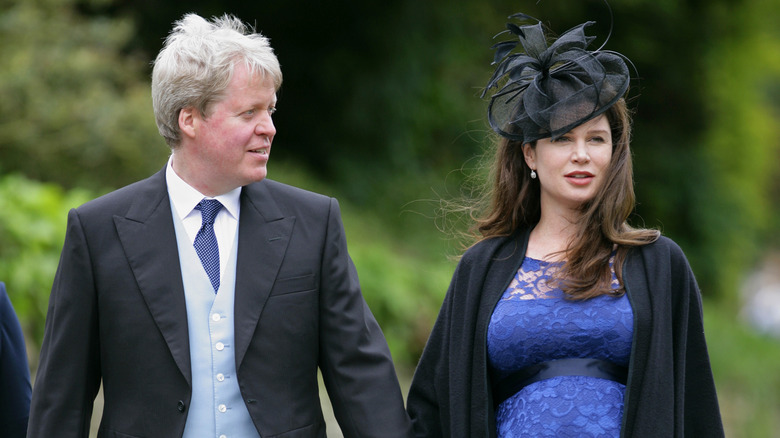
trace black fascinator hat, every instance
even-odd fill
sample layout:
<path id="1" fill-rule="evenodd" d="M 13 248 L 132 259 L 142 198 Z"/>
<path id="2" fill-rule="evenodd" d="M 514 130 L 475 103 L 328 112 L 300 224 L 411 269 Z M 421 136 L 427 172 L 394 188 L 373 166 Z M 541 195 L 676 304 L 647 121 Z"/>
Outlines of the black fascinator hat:
<path id="1" fill-rule="evenodd" d="M 488 107 L 488 120 L 493 130 L 504 137 L 526 143 L 549 137 L 555 139 L 581 124 L 603 113 L 625 94 L 629 85 L 629 71 L 623 55 L 613 51 L 587 50 L 588 46 L 596 37 L 585 35 L 585 29 L 596 22 L 590 21 L 570 29 L 549 45 L 541 22 L 521 12 L 508 18 L 537 23 L 521 26 L 507 22 L 507 29 L 495 37 L 509 33 L 516 38 L 494 44 L 495 56 L 493 64 L 498 66 L 483 92 L 483 97 L 495 88 Z"/>

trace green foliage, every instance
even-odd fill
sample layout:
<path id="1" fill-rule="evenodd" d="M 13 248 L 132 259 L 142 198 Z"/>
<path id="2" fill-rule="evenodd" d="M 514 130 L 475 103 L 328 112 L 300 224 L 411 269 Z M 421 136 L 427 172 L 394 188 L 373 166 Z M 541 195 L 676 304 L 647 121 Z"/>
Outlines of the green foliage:
<path id="1" fill-rule="evenodd" d="M 76 12 L 77 0 L 46 0 L 28 1 L 14 0 L 0 15 L 0 56 L 3 60 L 0 68 L 0 173 L 21 172 L 34 179 L 56 182 L 64 186 L 116 187 L 140 178 L 159 167 L 168 151 L 155 127 L 148 84 L 142 77 L 145 60 L 121 50 L 134 33 L 132 21 L 104 16 L 86 17 Z"/>
<path id="2" fill-rule="evenodd" d="M 0 280 L 5 282 L 12 302 L 32 345 L 40 346 L 51 287 L 65 235 L 67 211 L 89 200 L 90 194 L 82 190 L 64 191 L 56 185 L 39 183 L 17 175 L 0 177 L 0 263 Z"/>

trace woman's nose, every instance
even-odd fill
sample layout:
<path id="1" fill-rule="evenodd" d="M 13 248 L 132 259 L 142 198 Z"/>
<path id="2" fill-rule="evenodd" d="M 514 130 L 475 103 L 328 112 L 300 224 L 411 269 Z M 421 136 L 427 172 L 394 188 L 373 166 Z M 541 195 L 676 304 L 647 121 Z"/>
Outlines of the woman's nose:
<path id="1" fill-rule="evenodd" d="M 573 152 L 572 157 L 573 160 L 579 162 L 586 162 L 590 160 L 588 152 L 588 147 L 586 144 L 585 140 L 577 140 L 575 143 Z"/>

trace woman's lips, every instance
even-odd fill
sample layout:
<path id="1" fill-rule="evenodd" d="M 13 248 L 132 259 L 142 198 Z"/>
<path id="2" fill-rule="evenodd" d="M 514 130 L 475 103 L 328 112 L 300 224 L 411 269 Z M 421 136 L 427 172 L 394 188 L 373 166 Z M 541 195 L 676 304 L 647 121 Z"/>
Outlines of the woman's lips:
<path id="1" fill-rule="evenodd" d="M 568 182 L 574 185 L 587 185 L 593 180 L 594 176 L 592 173 L 583 171 L 574 171 L 576 172 L 571 172 L 565 175 Z"/>

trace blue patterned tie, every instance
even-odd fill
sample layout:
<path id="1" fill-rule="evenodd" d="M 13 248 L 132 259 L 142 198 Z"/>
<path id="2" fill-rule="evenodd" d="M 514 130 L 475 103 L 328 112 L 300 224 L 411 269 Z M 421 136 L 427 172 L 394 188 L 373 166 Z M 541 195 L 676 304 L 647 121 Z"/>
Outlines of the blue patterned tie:
<path id="1" fill-rule="evenodd" d="M 222 204 L 216 200 L 204 199 L 194 208 L 201 211 L 202 219 L 202 225 L 196 236 L 194 243 L 194 247 L 200 259 L 214 289 L 215 293 L 218 291 L 220 283 L 220 262 L 218 245 L 214 231 L 213 224 L 216 216 L 222 207 Z"/>

